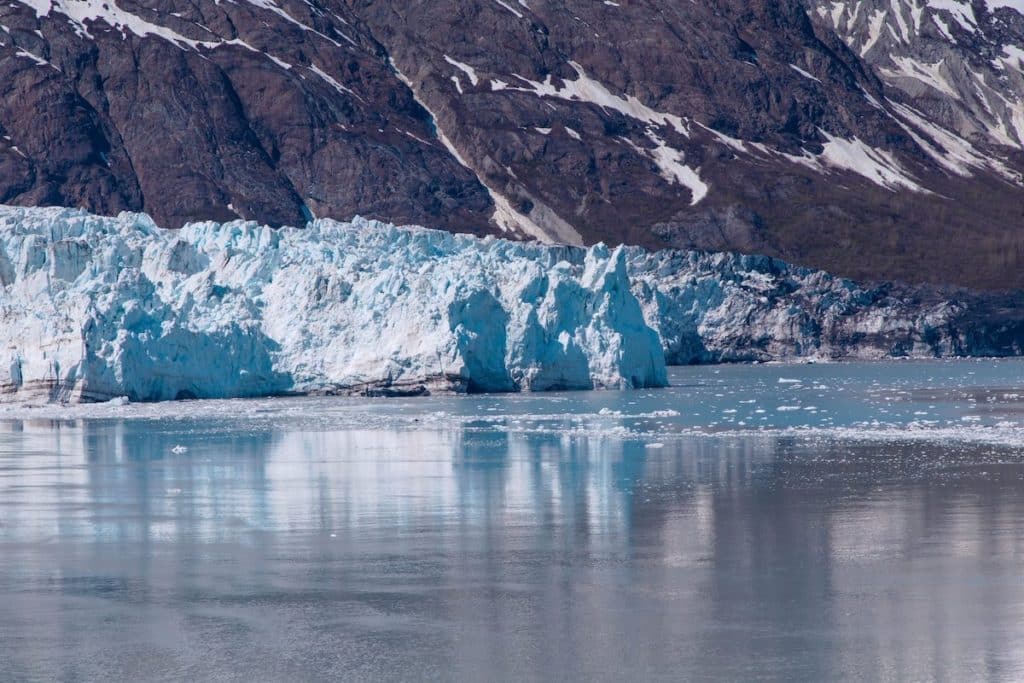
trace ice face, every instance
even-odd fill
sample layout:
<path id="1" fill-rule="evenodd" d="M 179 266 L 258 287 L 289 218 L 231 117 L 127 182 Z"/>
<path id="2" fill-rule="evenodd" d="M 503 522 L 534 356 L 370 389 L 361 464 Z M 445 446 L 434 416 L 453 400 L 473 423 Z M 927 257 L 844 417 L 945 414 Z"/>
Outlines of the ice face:
<path id="1" fill-rule="evenodd" d="M 93 401 L 125 396 L 132 400 L 248 397 L 295 393 L 406 393 L 652 387 L 667 384 L 663 350 L 631 289 L 624 250 L 598 246 L 586 251 L 470 237 L 356 219 L 350 224 L 318 219 L 304 229 L 274 230 L 251 223 L 198 223 L 177 231 L 162 231 L 144 214 L 125 214 L 109 219 L 73 210 L 0 207 L 0 391 L 6 400 Z"/>
<path id="2" fill-rule="evenodd" d="M 677 365 L 746 361 L 866 359 L 897 357 L 931 358 L 964 355 L 1019 355 L 1024 324 L 1020 322 L 1019 303 L 1011 313 L 989 314 L 983 298 L 958 298 L 938 290 L 896 288 L 886 285 L 867 287 L 822 271 L 798 267 L 764 256 L 667 250 L 655 252 L 629 248 L 627 260 L 634 292 L 643 308 L 647 323 L 660 334 L 668 364 Z"/>
<path id="3" fill-rule="evenodd" d="M 547 246 L 464 236 L 355 219 L 351 224 L 318 219 L 303 229 L 274 230 L 245 222 L 192 224 L 179 231 L 163 231 L 140 213 L 103 218 L 68 209 L 0 208 L 0 400 L 90 401 L 125 396 L 133 400 L 248 397 L 296 393 L 387 394 L 647 387 L 666 384 L 665 364 L 766 360 L 1019 354 L 1024 322 L 976 300 L 881 286 L 865 288 L 845 279 L 760 256 L 626 248 Z"/>

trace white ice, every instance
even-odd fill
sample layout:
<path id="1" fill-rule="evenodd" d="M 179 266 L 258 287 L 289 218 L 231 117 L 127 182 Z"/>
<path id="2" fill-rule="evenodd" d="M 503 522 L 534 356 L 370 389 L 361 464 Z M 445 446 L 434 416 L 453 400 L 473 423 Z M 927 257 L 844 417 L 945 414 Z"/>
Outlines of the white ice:
<path id="1" fill-rule="evenodd" d="M 179 231 L 164 231 L 141 213 L 106 219 L 74 210 L 0 207 L 0 391 L 7 400 L 83 401 L 127 396 L 131 401 L 258 396 L 293 393 L 421 393 L 427 391 L 499 391 L 658 386 L 666 384 L 664 357 L 658 335 L 645 324 L 641 308 L 631 291 L 624 251 L 598 246 L 585 251 L 455 235 L 439 231 L 398 227 L 357 219 L 350 224 L 318 219 L 304 229 L 272 229 L 245 222 L 192 224 Z"/>

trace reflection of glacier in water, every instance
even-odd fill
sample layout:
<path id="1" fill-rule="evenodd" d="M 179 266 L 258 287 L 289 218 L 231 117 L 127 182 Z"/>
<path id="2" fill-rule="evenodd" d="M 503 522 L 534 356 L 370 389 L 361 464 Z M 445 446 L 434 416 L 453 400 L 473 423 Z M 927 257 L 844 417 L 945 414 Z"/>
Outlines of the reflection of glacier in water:
<path id="1" fill-rule="evenodd" d="M 729 475 L 735 458 L 745 461 L 737 470 L 748 476 L 751 463 L 771 461 L 774 438 L 745 440 L 726 446 L 697 441 L 685 445 L 684 452 L 703 454 L 670 464 L 648 459 L 652 451 L 639 442 L 559 437 L 555 435 L 445 430 L 367 430 L 233 433 L 223 425 L 164 430 L 144 421 L 0 421 L 0 442 L 6 463 L 7 503 L 17 515 L 6 520 L 4 533 L 32 541 L 58 524 L 57 535 L 98 541 L 188 537 L 201 541 L 236 540 L 249 533 L 285 529 L 338 533 L 361 528 L 366 519 L 401 530 L 427 523 L 478 529 L 496 525 L 530 523 L 540 516 L 556 519 L 594 539 L 620 543 L 627 537 L 631 499 L 646 492 L 644 481 L 651 476 L 698 479 L 714 467 L 718 477 Z"/>
<path id="2" fill-rule="evenodd" d="M 17 415 L 0 422 L 0 668 L 5 678 L 448 679 L 594 678 L 727 679 L 1012 679 L 1024 676 L 1024 588 L 1018 567 L 1024 547 L 1024 447 L 1007 442 L 1020 407 L 1011 390 L 1021 366 L 972 364 L 950 366 L 745 368 L 750 386 L 718 381 L 727 368 L 680 371 L 671 392 L 491 397 L 365 404 L 312 400 L 224 405 L 208 417 L 183 413 L 172 419 L 146 419 L 146 405 L 125 414 L 54 420 Z M 961 439 L 896 438 L 893 423 L 923 418 Z M 761 409 L 774 421 L 764 434 L 724 423 Z M 792 412 L 769 409 L 812 402 L 820 416 L 808 430 Z M 918 378 L 936 374 L 946 367 L 942 392 Z M 881 437 L 852 438 L 878 420 Z M 698 406 L 680 401 L 691 391 L 707 396 Z M 847 389 L 820 398 L 822 383 Z M 801 389 L 777 379 L 800 379 Z"/>

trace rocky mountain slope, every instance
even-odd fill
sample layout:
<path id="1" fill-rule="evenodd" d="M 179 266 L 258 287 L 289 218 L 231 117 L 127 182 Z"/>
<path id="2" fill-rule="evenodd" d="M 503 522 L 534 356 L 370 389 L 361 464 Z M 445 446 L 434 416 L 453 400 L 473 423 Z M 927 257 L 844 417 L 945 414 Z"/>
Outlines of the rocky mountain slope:
<path id="1" fill-rule="evenodd" d="M 942 283 L 993 289 L 1024 287 L 1023 8 L 1018 0 L 865 0 L 858 2 L 723 0 L 696 3 L 665 0 L 346 0 L 21 0 L 0 6 L 0 202 L 24 205 L 70 205 L 109 215 L 125 209 L 147 211 L 163 226 L 240 217 L 278 224 L 304 224 L 311 216 L 348 219 L 356 214 L 459 231 L 577 244 L 605 243 L 758 252 L 860 278 Z"/>
<path id="2" fill-rule="evenodd" d="M 1001 147 L 1004 154 L 1019 159 L 1019 151 L 1024 148 L 1024 0 L 921 0 L 837 2 L 820 0 L 814 7 L 817 21 L 824 27 L 834 29 L 852 51 L 866 61 L 891 90 L 909 100 L 902 110 L 913 119 L 927 120 L 979 145 L 991 144 Z"/>

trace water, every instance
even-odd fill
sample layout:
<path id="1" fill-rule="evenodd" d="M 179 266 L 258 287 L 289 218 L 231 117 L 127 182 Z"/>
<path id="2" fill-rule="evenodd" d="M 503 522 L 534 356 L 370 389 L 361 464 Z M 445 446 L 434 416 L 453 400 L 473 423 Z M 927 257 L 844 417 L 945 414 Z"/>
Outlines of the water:
<path id="1" fill-rule="evenodd" d="M 117 406 L 0 408 L 0 680 L 566 680 L 1019 680 L 1024 678 L 1024 363 L 1016 361 L 689 368 L 673 371 L 673 389 L 654 391 L 383 400 L 301 399 Z"/>

